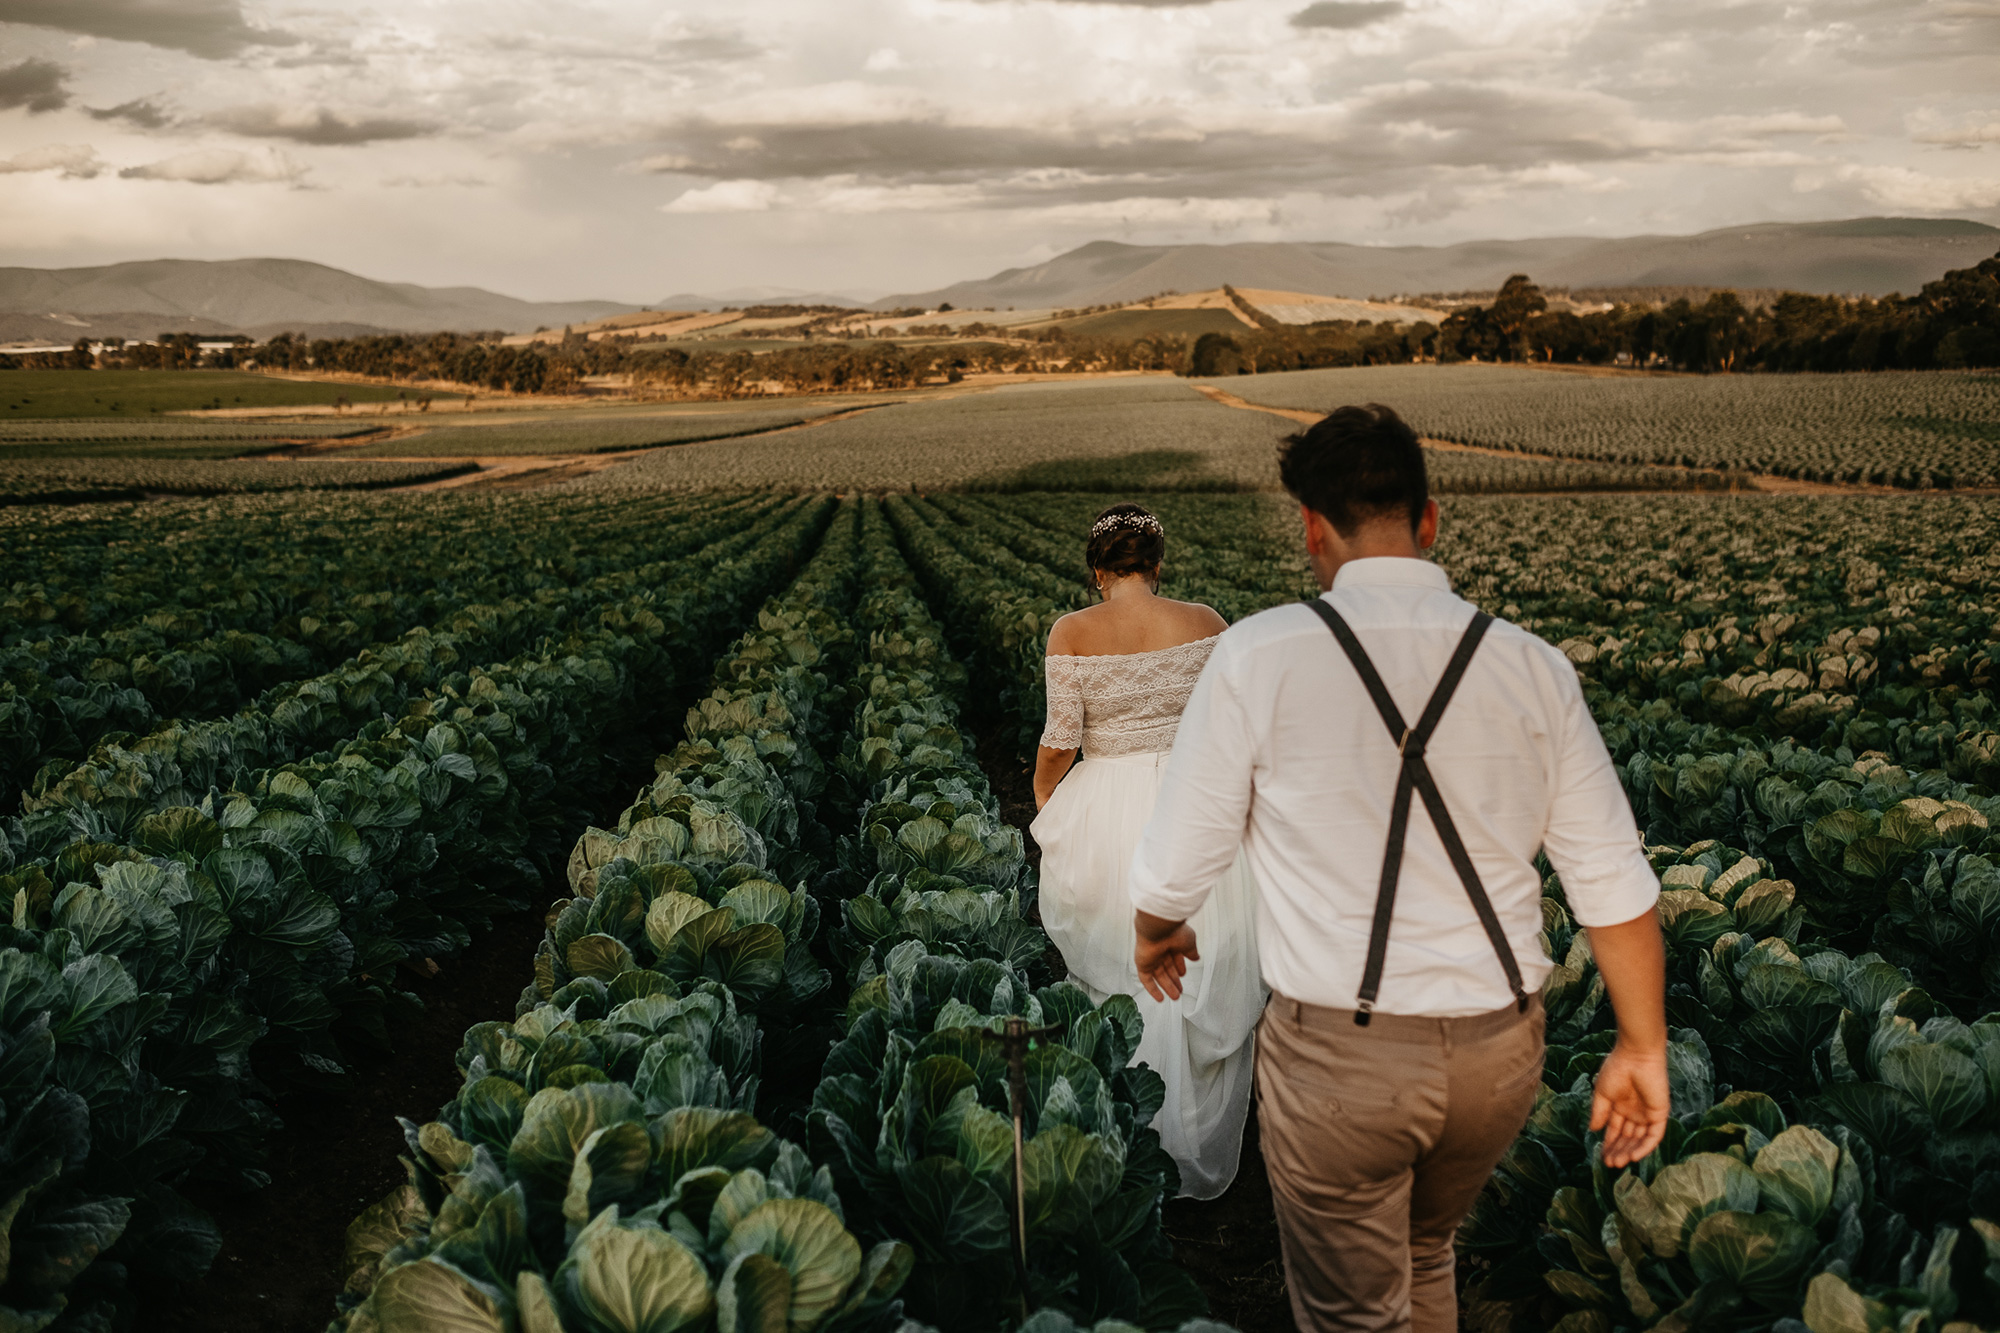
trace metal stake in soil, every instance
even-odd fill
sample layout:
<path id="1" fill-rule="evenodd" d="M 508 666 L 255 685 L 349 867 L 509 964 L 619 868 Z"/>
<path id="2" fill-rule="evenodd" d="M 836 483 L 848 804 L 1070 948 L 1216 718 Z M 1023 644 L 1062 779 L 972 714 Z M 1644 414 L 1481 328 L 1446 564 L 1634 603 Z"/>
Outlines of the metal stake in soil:
<path id="1" fill-rule="evenodd" d="M 1011 1016 L 1006 1019 L 1004 1032 L 981 1031 L 982 1039 L 999 1043 L 1007 1063 L 1014 1142 L 1014 1184 L 1013 1215 L 1018 1296 L 1023 1320 L 1028 1317 L 1027 1294 L 1027 1260 L 1023 1155 L 1026 1090 L 1025 1057 L 1033 1040 L 1060 1036 L 1063 1030 L 1062 1023 L 1031 1029 L 1024 1018 Z"/>

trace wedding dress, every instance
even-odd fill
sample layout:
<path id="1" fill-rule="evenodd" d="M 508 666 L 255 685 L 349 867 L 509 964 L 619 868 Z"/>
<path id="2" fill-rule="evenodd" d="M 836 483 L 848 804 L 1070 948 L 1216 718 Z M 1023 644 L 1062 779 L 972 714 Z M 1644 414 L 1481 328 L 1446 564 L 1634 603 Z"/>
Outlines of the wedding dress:
<path id="1" fill-rule="evenodd" d="M 1191 922 L 1201 957 L 1188 963 L 1181 999 L 1159 1003 L 1146 994 L 1136 972 L 1134 911 L 1127 897 L 1127 875 L 1135 847 L 1153 809 L 1182 712 L 1217 638 L 1137 654 L 1046 657 L 1048 711 L 1043 746 L 1084 751 L 1030 828 L 1042 852 L 1039 898 L 1043 927 L 1061 952 L 1072 978 L 1084 984 L 1099 1004 L 1115 992 L 1134 996 L 1146 1026 L 1133 1062 L 1151 1066 L 1166 1081 L 1165 1102 L 1152 1123 L 1180 1169 L 1182 1194 L 1206 1200 L 1220 1195 L 1236 1176 L 1253 1077 L 1253 1033 L 1267 995 L 1262 982 L 1255 937 L 1255 885 L 1241 853 Z"/>

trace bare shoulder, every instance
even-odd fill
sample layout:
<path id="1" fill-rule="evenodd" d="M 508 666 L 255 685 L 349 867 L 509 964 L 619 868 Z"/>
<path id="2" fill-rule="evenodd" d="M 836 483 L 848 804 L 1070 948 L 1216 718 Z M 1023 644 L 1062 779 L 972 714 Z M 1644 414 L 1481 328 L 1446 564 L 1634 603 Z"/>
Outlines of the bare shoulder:
<path id="1" fill-rule="evenodd" d="M 1218 634 L 1228 628 L 1228 622 L 1211 607 L 1201 603 L 1175 601 L 1170 604 L 1175 608 L 1183 625 L 1190 631 L 1199 631 L 1197 637 L 1204 638 Z"/>
<path id="2" fill-rule="evenodd" d="M 1087 637 L 1092 613 L 1098 611 L 1101 607 L 1089 607 L 1060 616 L 1050 629 L 1045 655 L 1054 656 L 1073 655 L 1082 644 L 1082 640 Z"/>

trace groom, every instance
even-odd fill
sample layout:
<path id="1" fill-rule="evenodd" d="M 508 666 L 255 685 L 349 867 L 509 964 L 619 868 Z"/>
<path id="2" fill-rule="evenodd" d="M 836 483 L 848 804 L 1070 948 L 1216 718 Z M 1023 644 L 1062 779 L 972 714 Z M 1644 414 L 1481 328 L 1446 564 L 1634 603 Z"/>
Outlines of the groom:
<path id="1" fill-rule="evenodd" d="M 1668 1113 L 1663 947 L 1654 907 L 1660 887 L 1643 854 L 1631 811 L 1570 663 L 1550 645 L 1453 595 L 1446 574 L 1423 557 L 1439 528 L 1418 437 L 1388 407 L 1343 407 L 1283 444 L 1280 476 L 1303 510 L 1307 551 L 1323 597 L 1251 616 L 1222 635 L 1186 708 L 1154 814 L 1136 851 L 1129 884 L 1137 915 L 1138 974 L 1155 998 L 1175 997 L 1197 941 L 1186 923 L 1243 846 L 1259 884 L 1258 944 L 1271 997 L 1256 1038 L 1258 1114 L 1295 1318 L 1301 1330 L 1457 1330 L 1453 1234 L 1534 1105 L 1543 1059 L 1541 882 L 1533 859 L 1546 851 L 1602 975 L 1618 1021 L 1617 1043 L 1598 1072 L 1591 1120 L 1612 1168 L 1644 1158 L 1661 1140 Z"/>

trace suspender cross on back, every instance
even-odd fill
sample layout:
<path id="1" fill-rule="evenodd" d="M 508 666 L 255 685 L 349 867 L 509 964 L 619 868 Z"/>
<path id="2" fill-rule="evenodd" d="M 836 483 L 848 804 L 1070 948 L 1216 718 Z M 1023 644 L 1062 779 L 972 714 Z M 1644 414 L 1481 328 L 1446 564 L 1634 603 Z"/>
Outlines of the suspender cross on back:
<path id="1" fill-rule="evenodd" d="M 1362 645 L 1340 613 L 1322 598 L 1308 603 L 1326 624 L 1348 656 L 1394 741 L 1401 759 L 1367 956 L 1357 1000 L 1355 1024 L 1367 1027 L 1379 992 L 1407 833 L 1413 792 L 1420 795 L 1446 852 L 1499 959 L 1519 1010 L 1525 1012 L 1529 1003 L 1517 961 L 1428 766 L 1425 749 L 1493 617 L 1478 611 L 1462 636 L 1440 680 L 1414 727 L 1407 724 Z"/>

